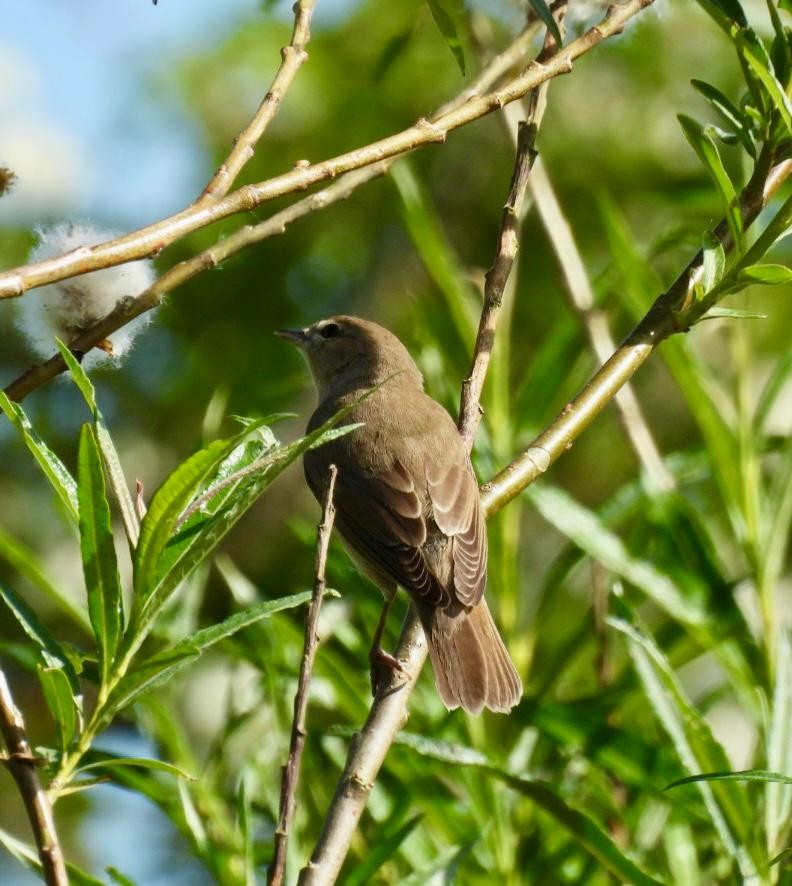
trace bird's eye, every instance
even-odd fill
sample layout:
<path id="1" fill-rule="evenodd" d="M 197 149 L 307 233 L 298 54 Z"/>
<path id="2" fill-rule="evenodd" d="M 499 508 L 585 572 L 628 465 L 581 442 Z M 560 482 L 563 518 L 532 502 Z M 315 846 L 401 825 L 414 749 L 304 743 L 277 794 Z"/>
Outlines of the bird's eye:
<path id="1" fill-rule="evenodd" d="M 338 324 L 331 322 L 323 326 L 320 331 L 320 334 L 323 338 L 328 339 L 336 337 L 340 334 L 341 330 Z"/>

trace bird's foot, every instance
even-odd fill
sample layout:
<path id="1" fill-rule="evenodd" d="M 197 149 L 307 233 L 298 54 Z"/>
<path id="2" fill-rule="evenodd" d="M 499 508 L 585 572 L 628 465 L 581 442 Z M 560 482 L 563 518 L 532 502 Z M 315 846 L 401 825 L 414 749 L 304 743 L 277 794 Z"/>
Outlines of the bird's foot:
<path id="1" fill-rule="evenodd" d="M 387 683 L 390 674 L 394 671 L 401 673 L 405 673 L 405 669 L 400 660 L 380 647 L 378 646 L 372 648 L 369 654 L 370 666 L 370 674 L 372 693 L 375 697 Z"/>

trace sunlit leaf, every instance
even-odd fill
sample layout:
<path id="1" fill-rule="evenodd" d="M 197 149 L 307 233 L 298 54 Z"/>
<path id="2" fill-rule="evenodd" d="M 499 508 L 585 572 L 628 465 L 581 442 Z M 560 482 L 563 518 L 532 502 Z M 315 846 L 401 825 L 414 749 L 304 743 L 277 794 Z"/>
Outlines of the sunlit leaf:
<path id="1" fill-rule="evenodd" d="M 77 488 L 75 481 L 60 460 L 41 439 L 34 430 L 21 406 L 11 401 L 4 392 L 0 391 L 0 408 L 10 420 L 65 507 L 66 512 L 76 525 L 78 521 Z"/>
<path id="2" fill-rule="evenodd" d="M 123 626 L 122 595 L 100 455 L 92 425 L 84 424 L 80 433 L 78 485 L 80 543 L 89 613 L 97 643 L 103 680 L 107 680 Z"/>

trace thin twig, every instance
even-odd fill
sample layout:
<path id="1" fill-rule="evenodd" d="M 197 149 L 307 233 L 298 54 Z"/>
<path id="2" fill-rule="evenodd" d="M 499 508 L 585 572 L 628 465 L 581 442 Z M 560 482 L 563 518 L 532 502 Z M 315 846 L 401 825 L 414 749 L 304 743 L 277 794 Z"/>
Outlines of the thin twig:
<path id="1" fill-rule="evenodd" d="M 51 806 L 46 793 L 40 782 L 36 768 L 36 760 L 26 736 L 24 721 L 12 697 L 4 672 L 0 669 L 0 728 L 8 753 L 3 762 L 13 776 L 23 800 L 36 842 L 45 882 L 50 886 L 68 886 L 68 880 L 64 861 L 58 838 Z"/>
<path id="2" fill-rule="evenodd" d="M 495 258 L 485 277 L 484 301 L 475 343 L 470 373 L 462 384 L 458 428 L 467 448 L 471 450 L 482 413 L 480 400 L 490 360 L 505 289 L 519 250 L 519 231 L 530 174 L 537 156 L 535 141 L 546 105 L 546 93 L 549 83 L 545 82 L 530 94 L 528 111 L 525 120 L 519 120 L 516 147 L 516 156 L 508 196 L 503 210 Z M 543 65 L 557 50 L 556 43 L 549 30 L 537 62 Z M 565 2 L 554 13 L 561 27 L 566 8 Z"/>
<path id="3" fill-rule="evenodd" d="M 529 448 L 481 488 L 482 505 L 487 518 L 497 513 L 555 462 L 612 399 L 623 384 L 636 372 L 662 340 L 680 330 L 678 316 L 701 273 L 703 257 L 700 251 L 669 289 L 659 297 L 645 317 L 582 391 L 557 417 Z M 419 619 L 411 608 L 404 625 L 396 654 L 401 663 L 406 661 L 404 674 L 394 674 L 385 692 L 374 699 L 366 724 L 350 747 L 347 761 L 326 817 L 322 833 L 309 865 L 301 873 L 300 884 L 332 884 L 340 870 L 377 775 L 390 746 L 406 720 L 409 699 L 427 655 L 426 645 Z M 748 228 L 769 200 L 792 173 L 792 161 L 784 161 L 770 168 L 760 162 L 740 201 L 744 229 Z M 725 218 L 714 231 L 727 252 L 734 249 Z"/>
<path id="4" fill-rule="evenodd" d="M 333 498 L 337 472 L 336 465 L 331 465 L 326 493 L 324 499 L 321 520 L 318 526 L 313 592 L 306 619 L 304 648 L 294 703 L 294 712 L 289 753 L 287 762 L 283 769 L 279 820 L 275 833 L 273 858 L 268 874 L 268 886 L 281 886 L 284 878 L 289 831 L 295 812 L 295 794 L 299 778 L 301 759 L 306 736 L 306 715 L 312 670 L 318 644 L 317 625 L 325 588 L 325 568 L 335 513 Z"/>
<path id="5" fill-rule="evenodd" d="M 165 295 L 199 274 L 211 269 L 245 247 L 283 233 L 289 224 L 309 214 L 346 198 L 360 185 L 384 174 L 398 158 L 392 158 L 345 175 L 337 182 L 301 200 L 257 225 L 243 227 L 230 236 L 195 256 L 176 265 L 164 274 L 148 289 L 136 297 L 121 302 L 113 312 L 70 343 L 71 350 L 85 354 L 109 335 L 142 314 L 157 307 Z M 441 114 L 459 107 L 472 96 L 480 94 L 491 87 L 524 55 L 526 48 L 539 29 L 539 22 L 533 21 L 505 50 L 487 63 L 469 89 L 437 111 Z M 11 383 L 5 390 L 10 399 L 18 401 L 65 370 L 66 364 L 59 353 L 48 361 L 32 366 Z"/>
<path id="6" fill-rule="evenodd" d="M 154 255 L 186 234 L 237 213 L 249 211 L 268 201 L 295 193 L 348 172 L 412 151 L 424 145 L 444 142 L 450 132 L 485 116 L 522 97 L 552 77 L 571 71 L 575 60 L 590 51 L 604 40 L 622 31 L 630 19 L 651 4 L 654 0 L 628 0 L 622 4 L 611 6 L 603 20 L 555 55 L 545 64 L 533 63 L 501 87 L 467 100 L 460 107 L 442 114 L 432 120 L 421 118 L 411 127 L 375 142 L 315 164 L 298 164 L 291 171 L 268 180 L 243 186 L 210 205 L 197 202 L 172 216 L 113 240 L 13 269 L 0 275 L 0 298 L 19 297 L 31 288 L 91 271 Z"/>
<path id="7" fill-rule="evenodd" d="M 219 199 L 228 192 L 244 166 L 255 154 L 254 148 L 278 110 L 283 99 L 297 72 L 308 57 L 305 47 L 310 39 L 310 24 L 316 0 L 298 0 L 294 4 L 295 19 L 290 43 L 281 49 L 281 63 L 270 88 L 248 126 L 236 137 L 231 151 L 204 190 L 197 202 L 201 204 Z"/>

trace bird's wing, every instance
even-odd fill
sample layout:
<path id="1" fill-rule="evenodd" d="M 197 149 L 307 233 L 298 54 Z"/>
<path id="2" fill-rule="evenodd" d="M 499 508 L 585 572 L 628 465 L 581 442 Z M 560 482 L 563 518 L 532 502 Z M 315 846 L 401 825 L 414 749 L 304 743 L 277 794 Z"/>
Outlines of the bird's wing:
<path id="1" fill-rule="evenodd" d="M 487 561 L 487 536 L 476 479 L 468 459 L 451 458 L 427 466 L 427 482 L 429 495 L 432 505 L 434 521 L 442 532 L 452 539 L 453 573 L 453 584 L 456 599 L 466 607 L 474 606 L 482 598 L 486 585 Z"/>
<path id="2" fill-rule="evenodd" d="M 397 461 L 388 471 L 380 471 L 376 477 L 363 476 L 357 465 L 344 457 L 343 446 L 331 454 L 330 445 L 306 454 L 305 463 L 306 476 L 316 495 L 320 496 L 327 466 L 334 461 L 338 467 L 335 495 L 338 528 L 347 542 L 380 571 L 431 606 L 445 608 L 455 599 L 466 606 L 474 605 L 482 596 L 486 580 L 486 538 L 475 479 L 468 464 L 464 463 L 464 473 L 431 471 L 427 479 L 435 518 L 428 523 L 422 493 L 407 470 Z M 451 551 L 454 570 L 444 569 L 441 562 Z M 440 534 L 451 537 L 450 547 Z"/>

